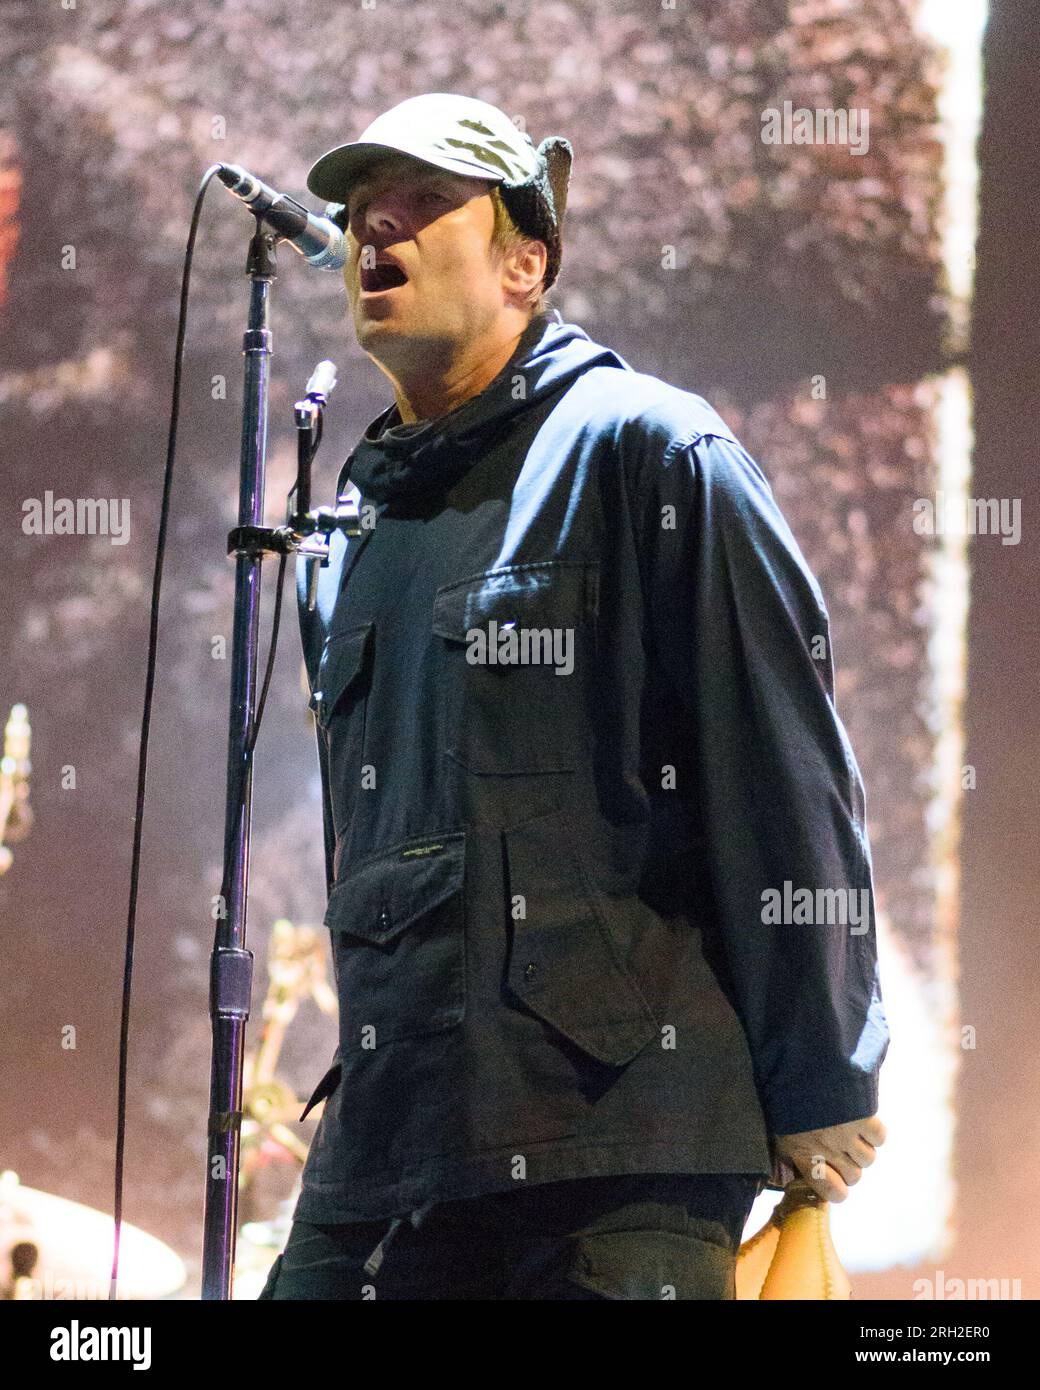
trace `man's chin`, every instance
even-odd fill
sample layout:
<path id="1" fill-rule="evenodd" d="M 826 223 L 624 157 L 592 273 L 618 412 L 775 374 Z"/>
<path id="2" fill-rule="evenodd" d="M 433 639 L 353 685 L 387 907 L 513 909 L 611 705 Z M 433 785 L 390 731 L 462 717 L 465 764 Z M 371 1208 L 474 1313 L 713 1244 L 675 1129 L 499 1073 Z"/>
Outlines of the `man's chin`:
<path id="1" fill-rule="evenodd" d="M 429 344 L 414 322 L 406 323 L 403 318 L 393 315 L 382 318 L 370 317 L 362 311 L 354 314 L 354 325 L 358 345 L 381 367 L 391 372 L 411 369 L 415 363 L 424 361 L 429 353 Z"/>
<path id="2" fill-rule="evenodd" d="M 361 297 L 352 306 L 352 316 L 359 339 L 366 336 L 376 336 L 388 340 L 392 338 L 407 341 L 421 336 L 420 326 L 422 317 L 414 302 L 394 301 L 394 291 L 386 296 Z"/>
<path id="3" fill-rule="evenodd" d="M 363 344 L 368 340 L 376 340 L 389 341 L 396 338 L 405 338 L 409 336 L 401 321 L 392 315 L 375 315 L 358 306 L 353 313 L 354 326 L 359 343 Z"/>

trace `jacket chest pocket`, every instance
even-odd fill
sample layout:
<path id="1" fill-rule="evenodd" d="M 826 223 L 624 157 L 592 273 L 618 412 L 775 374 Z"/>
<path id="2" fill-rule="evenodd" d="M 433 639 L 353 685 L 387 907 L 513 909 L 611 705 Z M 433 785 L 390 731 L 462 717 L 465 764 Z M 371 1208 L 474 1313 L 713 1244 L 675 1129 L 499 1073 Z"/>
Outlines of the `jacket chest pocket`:
<path id="1" fill-rule="evenodd" d="M 451 1029 L 461 1022 L 466 1005 L 464 895 L 465 831 L 443 835 L 413 838 L 351 863 L 332 888 L 324 923 L 331 931 L 339 994 L 341 1050 L 346 1053 L 373 1051 L 387 1043 Z"/>
<path id="2" fill-rule="evenodd" d="M 333 786 L 357 788 L 363 761 L 368 694 L 371 682 L 371 666 L 374 624 L 370 622 L 337 632 L 332 632 L 325 642 L 309 704 L 327 742 Z"/>
<path id="3" fill-rule="evenodd" d="M 447 731 L 445 752 L 470 772 L 481 774 L 570 772 L 588 762 L 592 739 L 587 704 L 595 644 L 595 624 L 598 605 L 598 566 L 593 562 L 550 561 L 512 566 L 486 572 L 440 587 L 435 594 L 432 631 L 442 645 L 445 708 L 455 715 Z"/>

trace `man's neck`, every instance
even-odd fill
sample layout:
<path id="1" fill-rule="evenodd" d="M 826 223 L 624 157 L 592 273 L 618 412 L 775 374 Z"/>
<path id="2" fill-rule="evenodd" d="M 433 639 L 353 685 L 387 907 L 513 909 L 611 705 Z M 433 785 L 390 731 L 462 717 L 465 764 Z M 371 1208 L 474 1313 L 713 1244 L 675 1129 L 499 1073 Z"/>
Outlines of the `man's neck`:
<path id="1" fill-rule="evenodd" d="M 457 357 L 441 372 L 428 372 L 413 381 L 392 377 L 398 410 L 402 423 L 409 424 L 436 419 L 454 410 L 483 391 L 499 374 L 513 355 L 527 325 L 490 347 L 478 346 Z"/>

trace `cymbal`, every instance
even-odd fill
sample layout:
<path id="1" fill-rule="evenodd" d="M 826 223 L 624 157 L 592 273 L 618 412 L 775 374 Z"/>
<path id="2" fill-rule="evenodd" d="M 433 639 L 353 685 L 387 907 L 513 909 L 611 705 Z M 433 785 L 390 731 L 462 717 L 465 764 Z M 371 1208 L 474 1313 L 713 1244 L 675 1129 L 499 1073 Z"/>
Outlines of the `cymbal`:
<path id="1" fill-rule="evenodd" d="M 22 1185 L 14 1172 L 0 1173 L 0 1260 L 4 1267 L 4 1282 L 10 1279 L 9 1261 L 13 1247 L 30 1242 L 39 1252 L 32 1267 L 19 1283 L 19 1297 L 108 1299 L 115 1228 L 112 1216 L 79 1203 Z M 160 1240 L 124 1221 L 121 1227 L 118 1291 L 119 1299 L 138 1300 L 170 1297 L 182 1288 L 186 1280 L 186 1268 L 178 1255 Z M 21 1252 L 31 1261 L 32 1252 Z"/>

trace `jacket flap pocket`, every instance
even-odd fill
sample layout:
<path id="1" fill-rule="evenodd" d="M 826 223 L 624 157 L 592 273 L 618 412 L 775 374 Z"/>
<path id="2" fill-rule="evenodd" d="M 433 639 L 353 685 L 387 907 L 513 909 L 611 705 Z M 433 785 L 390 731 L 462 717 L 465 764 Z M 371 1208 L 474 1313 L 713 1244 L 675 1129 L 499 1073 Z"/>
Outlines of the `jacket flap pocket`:
<path id="1" fill-rule="evenodd" d="M 324 921 L 329 930 L 354 935 L 376 944 L 389 943 L 416 921 L 463 888 L 465 852 L 465 831 L 457 831 L 445 835 L 414 837 L 352 863 L 332 889 Z"/>
<path id="2" fill-rule="evenodd" d="M 357 627 L 331 634 L 325 643 L 319 665 L 316 683 L 308 704 L 322 725 L 326 724 L 340 700 L 362 673 L 370 643 L 373 623 L 369 622 Z"/>
<path id="3" fill-rule="evenodd" d="M 594 562 L 572 561 L 548 561 L 507 567 L 478 574 L 439 588 L 435 596 L 432 627 L 435 633 L 450 640 L 465 641 L 467 631 L 487 625 L 493 618 L 500 627 L 513 621 L 518 627 L 565 627 L 580 624 L 587 616 L 595 614 L 598 603 L 598 565 Z"/>
<path id="4" fill-rule="evenodd" d="M 581 863 L 568 841 L 560 817 L 555 814 L 522 824 L 506 831 L 510 896 L 524 900 L 524 917 L 516 921 L 508 972 L 508 986 L 521 1002 L 595 1059 L 616 1066 L 628 1064 L 658 1033 L 658 1026 L 636 979 L 626 964 L 597 908 Z"/>

